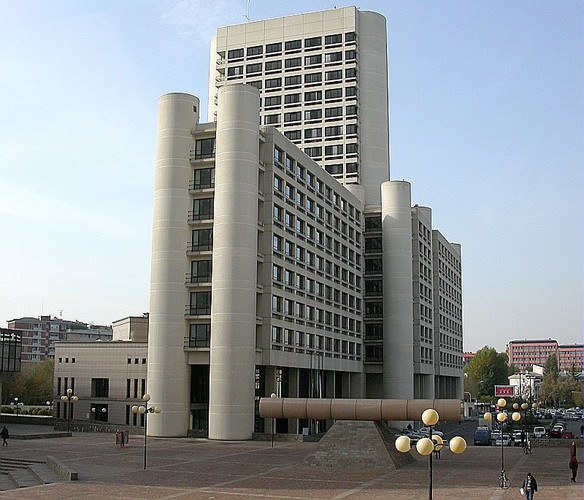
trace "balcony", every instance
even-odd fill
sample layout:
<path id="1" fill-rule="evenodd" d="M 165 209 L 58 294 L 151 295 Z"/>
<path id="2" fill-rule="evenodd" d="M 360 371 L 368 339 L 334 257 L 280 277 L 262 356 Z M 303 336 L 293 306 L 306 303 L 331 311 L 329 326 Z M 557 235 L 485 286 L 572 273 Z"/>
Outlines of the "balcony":
<path id="1" fill-rule="evenodd" d="M 214 181 L 204 182 L 197 182 L 194 180 L 190 180 L 189 183 L 189 191 L 202 191 L 208 189 L 213 189 L 214 187 Z"/>
<path id="2" fill-rule="evenodd" d="M 185 315 L 188 316 L 199 316 L 210 315 L 211 313 L 211 306 L 193 306 L 187 305 L 185 309 Z"/>
<path id="3" fill-rule="evenodd" d="M 193 273 L 186 273 L 185 282 L 186 285 L 199 285 L 203 284 L 206 285 L 210 285 L 212 280 L 212 279 L 210 275 L 201 276 L 192 274 Z"/>
<path id="4" fill-rule="evenodd" d="M 192 210 L 188 212 L 188 221 L 189 223 L 205 221 L 212 221 L 214 217 L 214 213 L 213 212 L 207 213 L 195 213 Z"/>

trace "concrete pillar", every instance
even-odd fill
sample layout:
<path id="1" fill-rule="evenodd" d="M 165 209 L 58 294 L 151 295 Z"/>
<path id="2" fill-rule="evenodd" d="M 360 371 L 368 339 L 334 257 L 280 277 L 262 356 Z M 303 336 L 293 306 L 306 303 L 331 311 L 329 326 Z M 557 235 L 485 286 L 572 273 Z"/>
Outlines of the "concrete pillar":
<path id="1" fill-rule="evenodd" d="M 188 295 L 185 285 L 185 276 L 188 270 L 188 263 L 185 257 L 185 246 L 191 234 L 186 220 L 191 204 L 188 188 L 191 171 L 189 156 L 194 144 L 191 132 L 197 125 L 199 113 L 199 101 L 197 97 L 181 93 L 172 93 L 159 97 L 158 110 L 153 216 L 150 299 L 147 388 L 152 403 L 161 407 L 163 413 L 150 415 L 148 422 L 148 435 L 166 437 L 186 436 L 189 424 L 189 387 L 190 371 L 184 349 L 184 339 L 186 331 L 185 307 L 188 302 Z"/>
<path id="2" fill-rule="evenodd" d="M 412 399 L 414 395 L 413 324 L 412 248 L 411 209 L 411 185 L 405 181 L 387 181 L 382 184 L 381 191 L 382 222 L 383 272 L 383 398 Z"/>
<path id="3" fill-rule="evenodd" d="M 212 291 L 209 414 L 209 438 L 220 440 L 247 440 L 252 438 L 254 423 L 254 392 L 256 325 L 258 200 L 259 142 L 259 91 L 251 86 L 237 84 L 223 87 L 219 90 L 216 145 Z"/>

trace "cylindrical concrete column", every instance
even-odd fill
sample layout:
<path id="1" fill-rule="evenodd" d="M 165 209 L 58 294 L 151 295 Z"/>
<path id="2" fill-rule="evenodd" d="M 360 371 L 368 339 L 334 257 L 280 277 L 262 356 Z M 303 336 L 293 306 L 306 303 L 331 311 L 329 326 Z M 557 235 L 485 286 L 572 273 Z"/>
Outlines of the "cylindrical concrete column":
<path id="1" fill-rule="evenodd" d="M 365 188 L 365 205 L 380 205 L 380 184 L 390 179 L 389 152 L 389 103 L 386 20 L 382 15 L 374 12 L 360 11 L 358 15 L 358 29 L 360 50 L 359 69 L 360 142 L 361 185 Z"/>
<path id="2" fill-rule="evenodd" d="M 404 181 L 387 181 L 381 185 L 383 270 L 383 398 L 411 399 L 414 397 L 413 322 L 412 251 L 411 207 L 411 185 Z"/>
<path id="3" fill-rule="evenodd" d="M 212 291 L 209 413 L 209 438 L 221 440 L 246 440 L 252 438 L 254 419 L 254 396 L 256 321 L 259 143 L 259 92 L 255 87 L 238 84 L 219 88 L 216 145 Z"/>
<path id="4" fill-rule="evenodd" d="M 185 307 L 188 302 L 188 296 L 185 286 L 185 275 L 188 270 L 188 263 L 185 257 L 185 244 L 190 239 L 187 217 L 191 202 L 188 191 L 191 168 L 189 162 L 189 154 L 193 147 L 193 137 L 191 131 L 195 129 L 199 114 L 199 101 L 197 97 L 181 93 L 172 93 L 161 96 L 158 103 L 158 111 L 153 217 L 148 356 L 147 392 L 151 395 L 151 403 L 161 406 L 162 413 L 150 415 L 148 423 L 148 435 L 165 437 L 186 436 L 189 424 L 189 369 L 184 350 L 185 325 Z"/>

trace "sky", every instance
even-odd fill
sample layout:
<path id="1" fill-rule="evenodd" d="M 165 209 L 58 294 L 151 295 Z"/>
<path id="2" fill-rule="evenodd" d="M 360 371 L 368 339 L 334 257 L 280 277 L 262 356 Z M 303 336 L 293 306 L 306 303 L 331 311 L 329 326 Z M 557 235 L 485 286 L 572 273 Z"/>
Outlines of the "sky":
<path id="1" fill-rule="evenodd" d="M 583 195 L 584 9 L 582 0 L 440 0 L 359 0 L 356 7 L 381 13 L 387 18 L 390 79 L 391 179 L 406 179 L 412 183 L 412 203 L 432 207 L 433 223 L 450 241 L 462 243 L 464 351 L 474 351 L 488 345 L 502 351 L 510 340 L 553 338 L 562 343 L 583 342 Z M 201 116 L 206 120 L 209 41 L 219 26 L 269 18 L 351 5 L 327 1 L 239 0 L 0 0 L 0 326 L 17 317 L 51 315 L 100 325 L 148 311 L 156 110 L 159 95 L 176 91 L 198 95 L 202 102 Z"/>

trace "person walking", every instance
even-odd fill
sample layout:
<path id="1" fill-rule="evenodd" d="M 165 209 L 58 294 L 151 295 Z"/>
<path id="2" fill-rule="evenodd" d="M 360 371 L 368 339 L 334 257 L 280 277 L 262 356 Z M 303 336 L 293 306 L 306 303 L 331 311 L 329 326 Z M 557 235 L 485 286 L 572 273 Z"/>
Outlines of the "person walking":
<path id="1" fill-rule="evenodd" d="M 576 443 L 572 441 L 571 446 L 569 467 L 571 470 L 572 474 L 571 481 L 576 483 L 576 479 L 579 463 L 577 459 L 576 450 Z"/>
<path id="2" fill-rule="evenodd" d="M 533 500 L 534 494 L 538 489 L 537 483 L 535 479 L 531 473 L 528 473 L 522 484 L 522 489 L 526 496 L 526 500 Z"/>
<path id="3" fill-rule="evenodd" d="M 8 446 L 8 444 L 7 440 L 9 437 L 9 432 L 5 425 L 0 432 L 0 436 L 2 437 L 2 446 Z"/>

